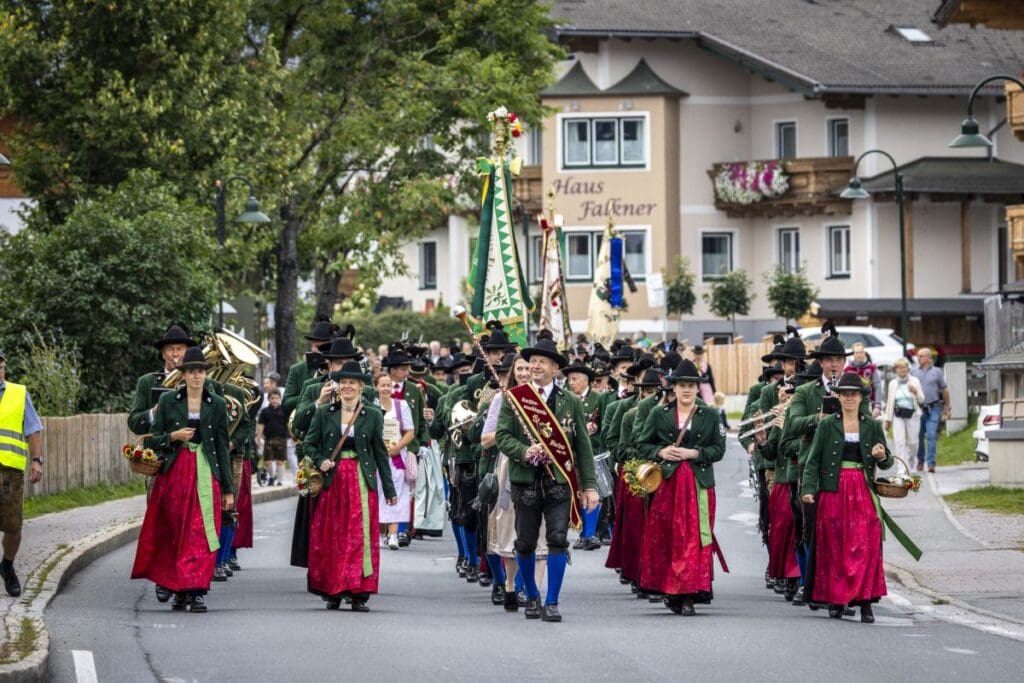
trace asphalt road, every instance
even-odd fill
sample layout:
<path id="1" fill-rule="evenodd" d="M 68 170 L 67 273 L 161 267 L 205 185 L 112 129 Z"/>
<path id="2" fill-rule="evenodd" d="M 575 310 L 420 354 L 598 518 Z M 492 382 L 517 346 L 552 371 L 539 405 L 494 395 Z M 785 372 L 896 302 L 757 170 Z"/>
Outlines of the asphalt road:
<path id="1" fill-rule="evenodd" d="M 325 610 L 320 599 L 305 592 L 305 572 L 287 565 L 294 498 L 256 507 L 257 548 L 240 554 L 244 569 L 225 584 L 213 584 L 207 614 L 174 613 L 156 601 L 151 583 L 128 580 L 135 544 L 108 555 L 73 577 L 46 612 L 51 641 L 51 680 L 87 681 L 91 664 L 99 681 L 405 680 L 430 674 L 446 681 L 537 679 L 674 681 L 696 677 L 711 681 L 811 680 L 848 681 L 1021 681 L 1024 651 L 1018 642 L 903 611 L 906 601 L 885 599 L 877 608 L 875 625 L 828 619 L 826 612 L 795 608 L 762 587 L 766 556 L 755 530 L 755 504 L 746 486 L 745 457 L 731 437 L 728 456 L 716 469 L 719 507 L 716 531 L 732 573 L 716 575 L 714 602 L 691 619 L 674 615 L 663 606 L 635 599 L 603 565 L 606 550 L 574 553 L 559 606 L 565 620 L 560 625 L 528 620 L 489 604 L 489 591 L 459 580 L 454 571 L 454 544 L 449 538 L 419 541 L 397 552 L 382 550 L 380 594 L 371 598 L 369 614 Z"/>

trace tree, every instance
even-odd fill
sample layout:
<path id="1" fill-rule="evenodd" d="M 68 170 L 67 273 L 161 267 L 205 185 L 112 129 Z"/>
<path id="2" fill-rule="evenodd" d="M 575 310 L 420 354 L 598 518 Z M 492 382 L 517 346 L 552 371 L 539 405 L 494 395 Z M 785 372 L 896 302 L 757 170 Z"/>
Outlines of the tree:
<path id="1" fill-rule="evenodd" d="M 714 316 L 731 319 L 733 336 L 736 336 L 736 315 L 747 315 L 754 295 L 751 291 L 752 281 L 743 269 L 737 269 L 723 276 L 714 282 L 702 295 Z"/>
<path id="2" fill-rule="evenodd" d="M 792 320 L 802 317 L 808 310 L 819 292 L 808 280 L 805 270 L 801 268 L 793 272 L 788 272 L 779 264 L 774 269 L 765 273 L 764 278 L 768 287 L 767 294 L 770 307 L 777 316 L 786 320 L 787 324 Z"/>
<path id="3" fill-rule="evenodd" d="M 662 271 L 665 284 L 666 309 L 667 315 L 680 315 L 680 329 L 681 327 L 681 315 L 692 315 L 696 302 L 695 277 L 689 266 L 689 259 L 683 256 L 677 256 L 674 266 L 671 270 L 667 268 Z"/>
<path id="4" fill-rule="evenodd" d="M 151 173 L 133 173 L 118 189 L 98 191 L 95 198 L 79 202 L 65 221 L 46 232 L 27 230 L 5 238 L 0 253 L 0 327 L 0 336 L 17 372 L 18 358 L 30 358 L 29 340 L 23 333 L 35 326 L 45 334 L 60 333 L 65 341 L 74 345 L 81 373 L 82 399 L 78 407 L 89 410 L 125 408 L 138 376 L 159 368 L 159 355 L 151 345 L 172 321 L 182 321 L 194 327 L 207 327 L 217 292 L 214 261 L 216 243 L 200 229 L 203 212 L 193 204 L 182 202 Z"/>

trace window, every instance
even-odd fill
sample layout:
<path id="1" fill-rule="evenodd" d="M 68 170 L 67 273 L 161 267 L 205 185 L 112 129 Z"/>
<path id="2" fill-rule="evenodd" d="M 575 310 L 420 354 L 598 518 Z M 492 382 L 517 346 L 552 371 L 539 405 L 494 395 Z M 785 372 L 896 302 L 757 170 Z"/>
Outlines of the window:
<path id="1" fill-rule="evenodd" d="M 849 119 L 830 119 L 828 122 L 828 155 L 831 157 L 842 157 L 849 156 Z"/>
<path id="2" fill-rule="evenodd" d="M 796 228 L 783 228 L 778 231 L 778 263 L 782 266 L 786 273 L 795 273 L 801 268 L 799 230 Z"/>
<path id="3" fill-rule="evenodd" d="M 542 131 L 539 129 L 533 129 L 527 133 L 526 148 L 526 156 L 525 163 L 529 165 L 539 165 L 543 163 L 542 150 Z"/>
<path id="4" fill-rule="evenodd" d="M 850 248 L 850 226 L 832 226 L 828 228 L 829 270 L 829 278 L 845 278 L 850 276 L 851 269 Z"/>
<path id="5" fill-rule="evenodd" d="M 437 247 L 436 242 L 420 242 L 419 267 L 420 289 L 435 289 L 437 286 Z"/>
<path id="6" fill-rule="evenodd" d="M 790 121 L 788 122 L 776 122 L 775 127 L 776 158 L 781 159 L 789 159 L 797 157 L 797 133 L 796 122 Z"/>
<path id="7" fill-rule="evenodd" d="M 624 261 L 629 272 L 633 278 L 642 278 L 646 276 L 646 252 L 645 248 L 646 236 L 646 232 L 630 232 L 622 231 L 623 243 Z"/>
<path id="8" fill-rule="evenodd" d="M 566 279 L 576 281 L 593 281 L 597 260 L 603 241 L 603 231 L 573 231 L 565 234 L 565 257 L 564 262 Z M 646 246 L 647 231 L 641 230 L 620 230 L 619 235 L 623 241 L 623 259 L 630 276 L 635 280 L 642 281 L 646 276 L 647 263 Z"/>
<path id="9" fill-rule="evenodd" d="M 578 280 L 583 279 L 587 280 L 592 279 L 593 267 L 593 255 L 591 250 L 592 238 L 592 233 L 585 232 L 581 233 L 570 233 L 566 235 L 566 279 Z"/>
<path id="10" fill-rule="evenodd" d="M 541 283 L 543 274 L 544 262 L 543 255 L 541 251 L 543 243 L 542 236 L 530 236 L 529 259 L 529 274 L 531 283 Z"/>
<path id="11" fill-rule="evenodd" d="M 732 233 L 703 233 L 702 238 L 702 277 L 705 281 L 719 279 L 726 274 L 732 271 Z"/>
<path id="12" fill-rule="evenodd" d="M 919 28 L 906 26 L 893 27 L 897 33 L 910 43 L 930 43 L 932 40 L 929 35 Z"/>
<path id="13" fill-rule="evenodd" d="M 646 165 L 645 118 L 636 117 L 575 118 L 563 120 L 563 139 L 562 167 L 636 167 Z"/>

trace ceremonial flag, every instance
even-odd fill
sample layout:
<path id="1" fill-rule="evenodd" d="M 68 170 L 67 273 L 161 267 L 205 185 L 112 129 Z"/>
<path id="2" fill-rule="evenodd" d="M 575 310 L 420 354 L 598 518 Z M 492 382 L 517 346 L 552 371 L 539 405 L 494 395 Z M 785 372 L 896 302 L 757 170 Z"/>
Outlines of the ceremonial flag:
<path id="1" fill-rule="evenodd" d="M 550 221 L 542 215 L 538 219 L 543 232 L 541 253 L 543 261 L 542 291 L 540 317 L 540 328 L 551 331 L 559 349 L 564 351 L 572 347 L 572 337 L 565 293 L 565 287 L 560 245 L 560 231 L 563 217 L 552 213 Z"/>
<path id="2" fill-rule="evenodd" d="M 608 221 L 598 256 L 592 292 L 589 304 L 587 333 L 593 341 L 608 347 L 617 336 L 620 324 L 620 312 L 626 305 L 622 291 L 623 282 L 622 241 L 613 231 L 612 220 Z"/>
<path id="3" fill-rule="evenodd" d="M 489 320 L 501 320 L 510 340 L 522 347 L 527 346 L 526 315 L 533 307 L 518 257 L 511 217 L 511 177 L 520 173 L 522 162 L 520 158 L 506 159 L 506 143 L 509 136 L 518 137 L 522 130 L 517 116 L 502 107 L 487 115 L 494 129 L 495 141 L 494 157 L 477 159 L 477 171 L 485 177 L 478 240 L 468 280 L 468 289 L 472 298 L 470 309 L 478 333 Z"/>

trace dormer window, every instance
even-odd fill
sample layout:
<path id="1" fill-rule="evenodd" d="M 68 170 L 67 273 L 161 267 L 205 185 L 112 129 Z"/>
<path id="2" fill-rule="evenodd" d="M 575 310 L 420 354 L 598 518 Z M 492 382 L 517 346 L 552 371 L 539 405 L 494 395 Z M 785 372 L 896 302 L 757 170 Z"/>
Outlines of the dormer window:
<path id="1" fill-rule="evenodd" d="M 916 44 L 923 44 L 932 43 L 933 39 L 929 35 L 919 28 L 910 26 L 893 26 L 889 28 L 891 32 L 895 32 L 909 42 Z"/>

